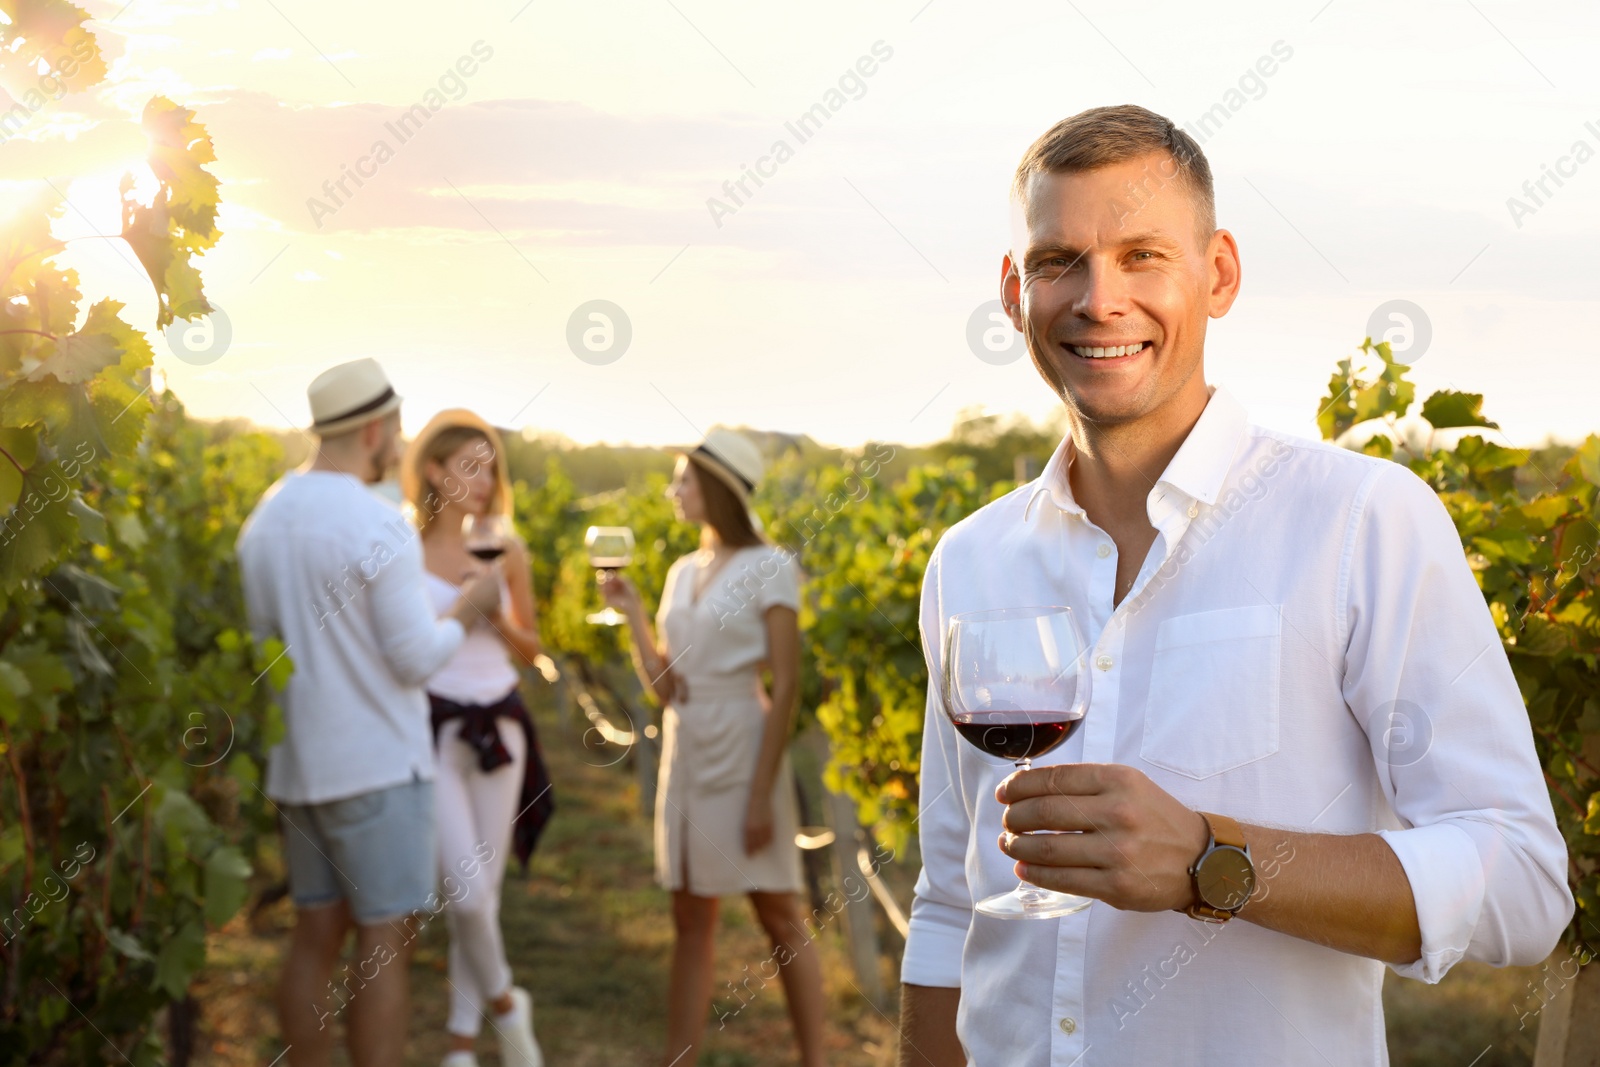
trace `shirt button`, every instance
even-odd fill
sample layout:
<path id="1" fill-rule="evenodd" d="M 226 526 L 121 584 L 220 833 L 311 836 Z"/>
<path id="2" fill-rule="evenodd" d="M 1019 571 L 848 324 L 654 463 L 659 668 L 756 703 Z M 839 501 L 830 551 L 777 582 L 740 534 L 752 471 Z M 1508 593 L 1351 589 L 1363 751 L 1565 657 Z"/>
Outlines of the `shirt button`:
<path id="1" fill-rule="evenodd" d="M 1196 518 L 1198 514 L 1198 504 L 1192 502 L 1187 510 L 1187 516 L 1192 519 Z"/>
<path id="2" fill-rule="evenodd" d="M 1103 543 L 1098 546 L 1096 551 L 1098 557 L 1103 559 L 1108 557 L 1111 553 L 1112 550 L 1110 544 Z"/>
<path id="3" fill-rule="evenodd" d="M 1113 657 L 1103 654 L 1096 659 L 1095 663 L 1096 667 L 1102 671 L 1108 671 L 1114 666 Z"/>
<path id="4" fill-rule="evenodd" d="M 1060 1028 L 1065 1034 L 1072 1035 L 1076 1031 L 1077 1025 L 1074 1019 L 1069 1017 L 1063 1017 L 1059 1023 Z"/>

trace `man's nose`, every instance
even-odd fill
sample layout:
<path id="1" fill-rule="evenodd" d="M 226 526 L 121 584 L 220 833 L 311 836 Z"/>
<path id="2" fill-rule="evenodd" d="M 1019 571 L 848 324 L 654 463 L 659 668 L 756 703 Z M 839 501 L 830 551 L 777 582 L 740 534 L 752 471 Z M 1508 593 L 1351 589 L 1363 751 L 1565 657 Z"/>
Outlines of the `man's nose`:
<path id="1" fill-rule="evenodd" d="M 1083 269 L 1078 273 L 1080 289 L 1074 296 L 1072 310 L 1077 314 L 1092 321 L 1104 321 L 1125 312 L 1127 308 L 1128 292 L 1125 278 L 1115 263 L 1101 257 L 1086 257 Z"/>

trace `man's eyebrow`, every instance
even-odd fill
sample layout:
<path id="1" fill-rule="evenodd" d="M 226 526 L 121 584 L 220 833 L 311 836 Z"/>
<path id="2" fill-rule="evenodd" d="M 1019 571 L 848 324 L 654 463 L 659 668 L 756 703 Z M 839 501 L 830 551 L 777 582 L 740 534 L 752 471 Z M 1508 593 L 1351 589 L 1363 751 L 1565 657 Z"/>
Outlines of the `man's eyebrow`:
<path id="1" fill-rule="evenodd" d="M 1049 243 L 1027 248 L 1024 259 L 1030 262 L 1043 258 L 1052 258 L 1060 256 L 1080 258 L 1087 252 L 1069 245 Z"/>
<path id="2" fill-rule="evenodd" d="M 1031 247 L 1025 252 L 1024 263 L 1033 263 L 1041 259 L 1062 256 L 1071 258 L 1075 261 L 1087 254 L 1087 250 L 1064 243 L 1050 242 Z M 1116 247 L 1125 247 L 1137 245 L 1151 245 L 1169 248 L 1180 247 L 1180 242 L 1166 232 L 1155 230 L 1150 230 L 1118 238 L 1112 244 Z"/>

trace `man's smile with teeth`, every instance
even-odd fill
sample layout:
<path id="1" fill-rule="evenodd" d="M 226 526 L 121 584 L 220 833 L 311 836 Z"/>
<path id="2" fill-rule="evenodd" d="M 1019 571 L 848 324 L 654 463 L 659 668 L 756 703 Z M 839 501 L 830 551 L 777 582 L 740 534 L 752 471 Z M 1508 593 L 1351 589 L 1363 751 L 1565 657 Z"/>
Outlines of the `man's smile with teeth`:
<path id="1" fill-rule="evenodd" d="M 1125 345 L 1109 347 L 1101 347 L 1077 345 L 1067 345 L 1075 354 L 1081 357 L 1094 359 L 1113 358 L 1135 354 L 1139 352 L 1152 343 L 1147 341 Z"/>

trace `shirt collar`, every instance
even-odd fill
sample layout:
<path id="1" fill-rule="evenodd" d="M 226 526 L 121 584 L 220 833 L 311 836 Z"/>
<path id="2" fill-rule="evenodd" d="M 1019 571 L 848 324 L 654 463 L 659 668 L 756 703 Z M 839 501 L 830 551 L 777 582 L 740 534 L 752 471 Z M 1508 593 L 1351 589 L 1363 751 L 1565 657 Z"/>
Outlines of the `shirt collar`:
<path id="1" fill-rule="evenodd" d="M 1204 410 L 1152 490 L 1152 500 L 1161 494 L 1160 486 L 1168 487 L 1190 500 L 1213 506 L 1217 502 L 1248 425 L 1245 409 L 1225 388 L 1216 385 Z M 1024 514 L 1025 522 L 1038 496 L 1046 493 L 1059 510 L 1083 517 L 1085 512 L 1072 496 L 1068 471 L 1075 451 L 1070 434 L 1059 445 L 1034 483 Z"/>

